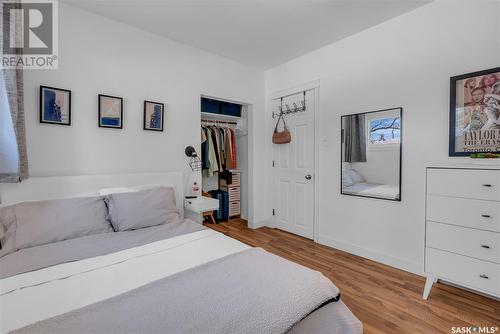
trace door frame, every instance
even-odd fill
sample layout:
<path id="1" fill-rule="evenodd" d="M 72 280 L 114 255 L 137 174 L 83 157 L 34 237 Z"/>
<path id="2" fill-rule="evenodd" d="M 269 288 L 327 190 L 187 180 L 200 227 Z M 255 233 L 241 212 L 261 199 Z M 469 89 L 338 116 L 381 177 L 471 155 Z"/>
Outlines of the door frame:
<path id="1" fill-rule="evenodd" d="M 272 116 L 273 111 L 272 106 L 272 101 L 286 95 L 298 94 L 304 91 L 314 90 L 313 91 L 315 105 L 314 112 L 314 122 L 313 126 L 314 132 L 314 165 L 313 184 L 314 188 L 313 209 L 313 241 L 317 242 L 319 239 L 320 208 L 319 203 L 320 196 L 319 187 L 320 183 L 319 160 L 319 124 L 320 96 L 320 79 L 308 82 L 269 94 L 268 99 L 268 116 L 271 120 L 271 131 L 274 131 L 274 120 Z M 269 153 L 270 171 L 271 179 L 274 179 L 275 174 L 275 170 L 272 166 L 272 162 L 274 153 L 274 144 L 271 143 L 271 148 Z M 274 182 L 270 182 L 270 193 L 272 197 L 271 203 L 272 207 L 270 211 L 275 207 L 275 195 Z M 271 222 L 271 227 L 276 228 L 275 219 L 277 217 L 271 214 L 269 221 Z"/>

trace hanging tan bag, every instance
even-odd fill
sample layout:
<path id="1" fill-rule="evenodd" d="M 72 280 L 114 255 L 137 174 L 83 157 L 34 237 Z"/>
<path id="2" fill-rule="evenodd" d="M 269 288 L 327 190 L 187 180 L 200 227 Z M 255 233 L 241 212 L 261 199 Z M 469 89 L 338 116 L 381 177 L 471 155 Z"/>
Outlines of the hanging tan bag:
<path id="1" fill-rule="evenodd" d="M 278 120 L 276 124 L 272 138 L 272 142 L 275 144 L 283 144 L 290 143 L 291 141 L 291 135 L 287 127 L 282 113 L 280 113 Z M 284 127 L 283 131 L 279 132 L 278 130 L 278 126 L 281 118 L 283 121 Z"/>

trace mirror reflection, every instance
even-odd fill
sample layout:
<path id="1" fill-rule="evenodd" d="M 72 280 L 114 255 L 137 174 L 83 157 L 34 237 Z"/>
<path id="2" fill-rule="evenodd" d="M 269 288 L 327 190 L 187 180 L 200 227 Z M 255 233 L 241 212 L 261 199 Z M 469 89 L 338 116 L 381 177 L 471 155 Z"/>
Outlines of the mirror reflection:
<path id="1" fill-rule="evenodd" d="M 341 194 L 392 200 L 401 201 L 401 125 L 402 107 L 384 110 L 342 116 L 342 151 Z"/>

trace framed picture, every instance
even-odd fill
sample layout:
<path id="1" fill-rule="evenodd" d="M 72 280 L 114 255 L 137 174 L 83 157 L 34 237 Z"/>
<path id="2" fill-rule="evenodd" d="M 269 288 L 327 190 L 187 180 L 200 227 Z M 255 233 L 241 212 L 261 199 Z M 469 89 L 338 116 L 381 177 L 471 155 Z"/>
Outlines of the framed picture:
<path id="1" fill-rule="evenodd" d="M 159 131 L 163 131 L 164 117 L 164 104 L 150 101 L 144 101 L 144 119 L 143 128 L 144 130 Z"/>
<path id="2" fill-rule="evenodd" d="M 500 67 L 492 69 L 451 77 L 450 98 L 449 154 L 449 156 L 469 156 L 474 153 L 500 153 Z"/>
<path id="3" fill-rule="evenodd" d="M 40 86 L 40 123 L 46 123 L 71 126 L 71 91 L 63 89 L 45 86 Z"/>
<path id="4" fill-rule="evenodd" d="M 116 128 L 123 129 L 123 98 L 99 94 L 98 97 L 98 123 L 99 127 L 112 128 Z"/>

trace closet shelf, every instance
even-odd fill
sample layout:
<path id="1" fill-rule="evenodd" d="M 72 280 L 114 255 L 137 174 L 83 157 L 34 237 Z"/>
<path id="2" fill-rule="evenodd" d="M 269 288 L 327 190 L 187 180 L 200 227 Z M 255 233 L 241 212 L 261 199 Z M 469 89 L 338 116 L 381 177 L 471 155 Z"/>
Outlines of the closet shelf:
<path id="1" fill-rule="evenodd" d="M 232 120 L 236 121 L 240 119 L 241 117 L 234 116 L 228 115 L 218 114 L 203 112 L 201 112 L 201 118 L 204 119 L 215 120 L 228 121 Z"/>

